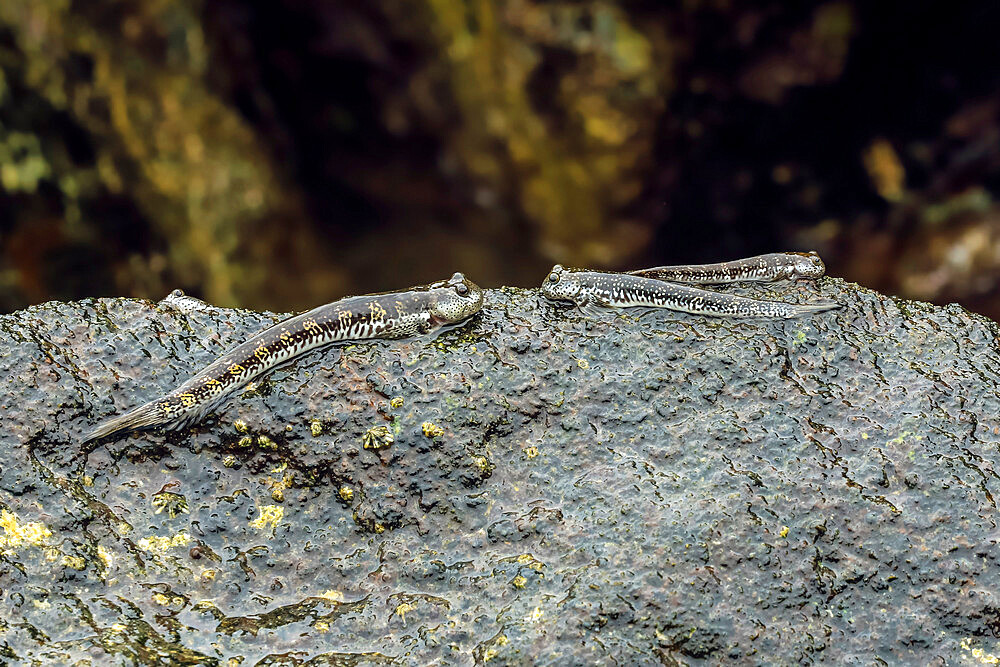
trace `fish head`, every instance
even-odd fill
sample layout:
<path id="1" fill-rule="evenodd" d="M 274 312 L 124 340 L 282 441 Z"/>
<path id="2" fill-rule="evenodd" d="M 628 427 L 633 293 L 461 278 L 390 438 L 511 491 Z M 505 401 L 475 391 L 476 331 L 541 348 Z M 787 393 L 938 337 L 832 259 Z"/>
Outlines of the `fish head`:
<path id="1" fill-rule="evenodd" d="M 456 272 L 449 280 L 435 283 L 431 286 L 428 305 L 432 319 L 438 324 L 449 324 L 459 322 L 479 312 L 483 304 L 483 290 L 477 285 L 465 277 L 462 273 Z"/>
<path id="2" fill-rule="evenodd" d="M 825 265 L 817 252 L 813 251 L 803 253 L 789 253 L 793 260 L 786 266 L 787 278 L 814 279 L 821 277 L 825 274 Z"/>
<path id="3" fill-rule="evenodd" d="M 543 281 L 541 288 L 542 295 L 552 300 L 577 301 L 580 295 L 583 285 L 574 272 L 556 264 Z"/>

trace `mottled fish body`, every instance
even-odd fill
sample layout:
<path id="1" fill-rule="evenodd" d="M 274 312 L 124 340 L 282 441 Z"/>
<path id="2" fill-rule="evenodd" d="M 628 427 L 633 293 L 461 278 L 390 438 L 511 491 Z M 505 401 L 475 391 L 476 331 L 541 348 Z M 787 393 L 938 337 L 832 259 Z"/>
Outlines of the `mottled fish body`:
<path id="1" fill-rule="evenodd" d="M 818 254 L 814 252 L 800 253 L 788 252 L 786 253 L 773 253 L 725 262 L 696 265 L 663 266 L 631 271 L 630 275 L 689 284 L 722 284 L 738 282 L 767 282 L 788 279 L 816 279 L 825 274 L 825 266 Z"/>
<path id="2" fill-rule="evenodd" d="M 755 299 L 701 289 L 631 274 L 598 272 L 568 269 L 556 264 L 543 283 L 540 291 L 549 299 L 571 301 L 580 306 L 596 305 L 606 307 L 656 307 L 696 314 L 724 317 L 754 318 L 788 318 L 838 308 L 839 304 L 832 302 L 802 305 Z"/>
<path id="3" fill-rule="evenodd" d="M 225 354 L 168 394 L 130 412 L 103 423 L 84 438 L 84 443 L 121 432 L 154 427 L 177 429 L 197 421 L 241 386 L 269 371 L 307 352 L 336 342 L 382 338 L 393 339 L 429 332 L 443 325 L 461 321 L 478 312 L 482 308 L 483 290 L 457 272 L 450 280 L 403 291 L 346 298 L 289 318 L 263 330 Z"/>

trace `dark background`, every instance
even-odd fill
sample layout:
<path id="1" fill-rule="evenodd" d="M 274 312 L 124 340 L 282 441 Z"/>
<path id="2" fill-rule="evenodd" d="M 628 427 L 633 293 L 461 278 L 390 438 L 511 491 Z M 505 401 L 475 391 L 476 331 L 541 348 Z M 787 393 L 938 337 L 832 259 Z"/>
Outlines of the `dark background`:
<path id="1" fill-rule="evenodd" d="M 291 311 L 356 293 L 403 287 L 464 271 L 482 285 L 537 285 L 552 263 L 613 268 L 719 260 L 778 250 L 819 250 L 833 274 L 900 296 L 962 304 L 1000 318 L 1000 70 L 1000 4 L 993 2 L 715 2 L 471 0 L 241 2 L 234 0 L 160 2 L 4 0 L 0 4 L 0 310 L 10 311 L 39 301 L 109 295 L 163 296 L 176 286 L 218 304 Z"/>

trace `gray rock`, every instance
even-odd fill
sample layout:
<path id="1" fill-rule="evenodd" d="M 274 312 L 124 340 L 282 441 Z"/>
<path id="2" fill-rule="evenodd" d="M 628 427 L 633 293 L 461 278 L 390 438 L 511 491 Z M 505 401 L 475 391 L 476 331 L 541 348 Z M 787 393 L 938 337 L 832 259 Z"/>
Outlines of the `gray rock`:
<path id="1" fill-rule="evenodd" d="M 1000 580 L 996 496 L 1000 489 L 1000 361 L 995 324 L 961 309 L 894 300 L 832 278 L 813 284 L 747 287 L 739 293 L 800 302 L 832 297 L 845 305 L 840 311 L 787 321 L 729 321 L 662 311 L 605 311 L 595 320 L 539 298 L 535 290 L 495 289 L 480 317 L 434 338 L 374 342 L 316 351 L 235 396 L 205 422 L 177 433 L 145 432 L 82 449 L 79 436 L 100 421 L 164 393 L 277 315 L 121 299 L 50 303 L 0 317 L 0 610 L 0 660 L 23 663 L 220 664 L 241 656 L 244 665 L 495 664 L 630 664 L 982 661 L 1000 652 Z"/>

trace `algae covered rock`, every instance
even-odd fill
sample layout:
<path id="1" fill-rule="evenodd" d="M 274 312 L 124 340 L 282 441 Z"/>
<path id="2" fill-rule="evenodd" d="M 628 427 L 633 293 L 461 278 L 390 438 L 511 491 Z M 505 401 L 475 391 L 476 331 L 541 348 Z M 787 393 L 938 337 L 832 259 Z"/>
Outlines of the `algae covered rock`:
<path id="1" fill-rule="evenodd" d="M 747 287 L 744 294 L 789 300 L 837 299 L 844 308 L 797 321 L 720 320 L 658 310 L 608 311 L 585 315 L 521 289 L 490 290 L 481 315 L 436 337 L 346 345 L 313 352 L 239 393 L 199 425 L 175 433 L 145 432 L 82 448 L 81 435 L 99 421 L 166 392 L 277 315 L 121 299 L 46 304 L 0 317 L 3 381 L 0 398 L 0 658 L 16 663 L 285 665 L 454 664 L 677 664 L 729 662 L 986 660 L 1000 652 L 994 633 L 1000 622 L 997 514 L 1000 356 L 994 324 L 959 308 L 896 301 L 831 278 L 814 285 Z"/>

